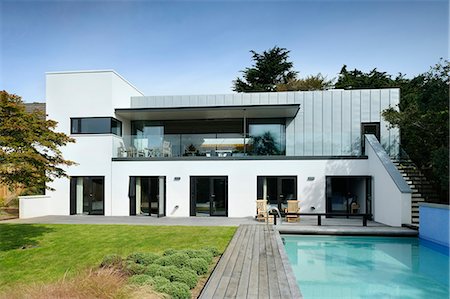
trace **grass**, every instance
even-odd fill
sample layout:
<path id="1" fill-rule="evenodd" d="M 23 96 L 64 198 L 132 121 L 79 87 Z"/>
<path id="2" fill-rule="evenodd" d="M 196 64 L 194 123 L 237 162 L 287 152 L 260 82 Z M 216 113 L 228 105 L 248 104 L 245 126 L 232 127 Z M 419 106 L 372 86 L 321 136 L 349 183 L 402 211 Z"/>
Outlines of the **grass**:
<path id="1" fill-rule="evenodd" d="M 200 248 L 204 246 L 214 246 L 223 252 L 235 231 L 236 227 L 211 227 L 159 226 L 105 225 L 49 225 L 27 224 L 0 224 L 0 289 L 10 287 L 20 283 L 29 283 L 52 282 L 65 276 L 70 277 L 86 269 L 98 266 L 105 255 L 115 253 L 124 256 L 137 251 L 150 252 L 161 252 L 169 248 L 179 249 L 190 248 Z"/>

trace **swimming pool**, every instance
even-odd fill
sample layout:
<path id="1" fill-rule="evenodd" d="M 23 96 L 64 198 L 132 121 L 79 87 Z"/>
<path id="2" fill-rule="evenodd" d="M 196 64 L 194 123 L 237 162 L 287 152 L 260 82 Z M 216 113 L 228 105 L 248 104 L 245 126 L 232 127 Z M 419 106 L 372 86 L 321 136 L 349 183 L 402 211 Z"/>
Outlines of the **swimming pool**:
<path id="1" fill-rule="evenodd" d="M 316 298 L 443 298 L 449 299 L 449 257 L 447 248 L 439 248 L 428 242 L 413 238 L 365 237 L 337 236 L 300 236 L 282 235 L 285 244 L 285 248 L 301 291 L 305 299 Z"/>

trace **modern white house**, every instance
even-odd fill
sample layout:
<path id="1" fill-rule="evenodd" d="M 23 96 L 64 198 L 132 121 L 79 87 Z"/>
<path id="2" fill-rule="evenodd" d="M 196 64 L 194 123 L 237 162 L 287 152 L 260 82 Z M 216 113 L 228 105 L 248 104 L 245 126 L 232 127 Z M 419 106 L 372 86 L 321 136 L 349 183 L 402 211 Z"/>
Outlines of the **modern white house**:
<path id="1" fill-rule="evenodd" d="M 411 223 L 411 190 L 391 160 L 399 151 L 399 130 L 388 126 L 381 116 L 382 110 L 398 105 L 400 89 L 335 90 L 300 92 L 251 93 L 173 96 L 145 96 L 135 87 L 113 70 L 93 71 L 50 72 L 46 74 L 46 101 L 48 118 L 58 121 L 57 131 L 66 133 L 77 140 L 62 149 L 64 157 L 77 163 L 66 170 L 70 178 L 57 179 L 51 185 L 56 191 L 47 191 L 45 196 L 20 199 L 20 216 L 24 218 L 46 215 L 64 215 L 89 214 L 110 216 L 173 217 L 197 217 L 208 216 L 241 217 L 256 216 L 256 199 L 266 199 L 282 211 L 289 199 L 299 200 L 302 213 L 364 213 L 372 215 L 375 221 L 394 226 Z"/>

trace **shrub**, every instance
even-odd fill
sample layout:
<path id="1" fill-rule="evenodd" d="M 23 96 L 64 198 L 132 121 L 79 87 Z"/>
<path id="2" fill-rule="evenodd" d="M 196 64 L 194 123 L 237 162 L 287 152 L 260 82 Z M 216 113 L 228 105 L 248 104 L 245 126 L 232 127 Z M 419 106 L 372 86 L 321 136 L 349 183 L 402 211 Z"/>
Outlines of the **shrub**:
<path id="1" fill-rule="evenodd" d="M 155 285 L 154 277 L 153 279 L 151 276 L 143 274 L 138 274 L 140 275 L 134 275 L 129 278 L 128 281 L 130 284 L 143 285 Z"/>
<path id="2" fill-rule="evenodd" d="M 210 246 L 206 246 L 201 249 L 208 251 L 209 252 L 215 257 L 219 256 L 220 254 L 219 250 L 215 247 Z"/>
<path id="3" fill-rule="evenodd" d="M 155 287 L 165 284 L 167 284 L 171 281 L 166 278 L 161 276 L 156 276 L 154 277 L 153 278 L 153 287 L 154 287 L 157 288 Z"/>
<path id="4" fill-rule="evenodd" d="M 127 260 L 132 261 L 139 264 L 148 265 L 152 264 L 153 262 L 159 258 L 161 257 L 157 254 L 149 252 L 150 253 L 142 253 L 136 252 L 138 253 L 133 253 L 128 256 L 127 259 Z"/>
<path id="5" fill-rule="evenodd" d="M 185 268 L 179 268 L 175 266 L 163 266 L 156 264 L 152 264 L 147 267 L 145 274 L 154 277 L 161 276 L 170 280 L 171 281 L 175 281 L 182 282 L 186 284 L 191 288 L 195 287 L 197 283 L 198 277 L 195 271 Z"/>
<path id="6" fill-rule="evenodd" d="M 157 264 L 164 266 L 173 265 L 173 266 L 182 267 L 186 264 L 189 259 L 188 255 L 184 253 L 174 253 L 174 254 L 166 256 L 164 256 L 156 260 L 154 263 Z"/>
<path id="7" fill-rule="evenodd" d="M 180 269 L 175 267 L 175 269 L 171 269 L 170 274 L 171 274 L 169 279 L 172 281 L 176 281 L 185 283 L 190 289 L 195 287 L 197 284 L 198 278 L 197 274 L 193 270 L 185 268 L 180 268 Z M 173 267 L 175 266 L 169 266 L 165 268 Z"/>
<path id="8" fill-rule="evenodd" d="M 127 261 L 124 267 L 124 271 L 129 275 L 131 275 L 144 274 L 146 271 L 146 266 L 142 265 L 143 264 L 138 264 L 132 261 Z"/>
<path id="9" fill-rule="evenodd" d="M 178 252 L 177 250 L 173 249 L 169 248 L 171 249 L 168 249 L 163 252 L 163 256 L 166 256 L 171 255 Z"/>
<path id="10" fill-rule="evenodd" d="M 190 258 L 200 258 L 204 259 L 209 265 L 212 262 L 213 254 L 206 250 L 204 250 L 200 249 L 202 250 L 182 250 L 182 252 L 187 254 Z"/>
<path id="11" fill-rule="evenodd" d="M 166 277 L 166 273 L 161 265 L 157 264 L 152 264 L 146 267 L 144 272 L 145 274 L 153 277 L 160 276 Z"/>
<path id="12" fill-rule="evenodd" d="M 122 259 L 120 255 L 114 254 L 109 254 L 104 257 L 101 263 L 101 267 L 107 268 L 112 267 L 121 267 L 122 263 Z"/>
<path id="13" fill-rule="evenodd" d="M 155 287 L 156 291 L 168 294 L 173 298 L 176 299 L 189 299 L 191 298 L 191 294 L 189 290 L 189 288 L 185 283 L 174 281 L 176 282 L 171 282 L 157 286 Z"/>
<path id="14" fill-rule="evenodd" d="M 198 275 L 202 275 L 206 273 L 208 270 L 208 264 L 204 259 L 200 258 L 190 258 L 185 265 L 185 267 L 191 269 L 197 273 Z"/>

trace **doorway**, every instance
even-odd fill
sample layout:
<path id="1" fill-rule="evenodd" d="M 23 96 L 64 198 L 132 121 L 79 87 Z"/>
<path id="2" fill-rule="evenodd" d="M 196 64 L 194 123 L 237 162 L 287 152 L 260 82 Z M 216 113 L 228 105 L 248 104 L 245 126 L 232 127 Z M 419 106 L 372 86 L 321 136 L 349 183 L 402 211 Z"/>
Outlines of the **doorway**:
<path id="1" fill-rule="evenodd" d="M 372 178 L 369 176 L 326 176 L 326 213 L 358 214 L 365 214 L 372 215 Z"/>
<path id="2" fill-rule="evenodd" d="M 191 195 L 190 214 L 192 216 L 228 216 L 228 178 L 225 176 L 216 176 L 212 177 L 202 176 L 195 176 L 190 178 Z"/>
<path id="3" fill-rule="evenodd" d="M 70 214 L 73 215 L 77 214 L 96 215 L 104 215 L 104 177 L 96 176 L 87 176 L 83 177 L 70 177 Z"/>
<path id="4" fill-rule="evenodd" d="M 267 200 L 270 205 L 277 207 L 282 215 L 284 215 L 284 211 L 287 207 L 287 200 L 297 200 L 297 177 L 293 176 L 257 176 L 257 198 Z"/>
<path id="5" fill-rule="evenodd" d="M 165 176 L 144 176 L 142 177 L 130 177 L 129 189 L 130 209 L 130 215 L 154 216 L 159 217 L 165 216 Z"/>
<path id="6" fill-rule="evenodd" d="M 378 141 L 380 141 L 380 123 L 378 122 L 372 122 L 370 123 L 361 123 L 361 152 L 364 156 L 365 152 L 365 142 L 364 135 L 367 134 L 374 134 Z"/>

